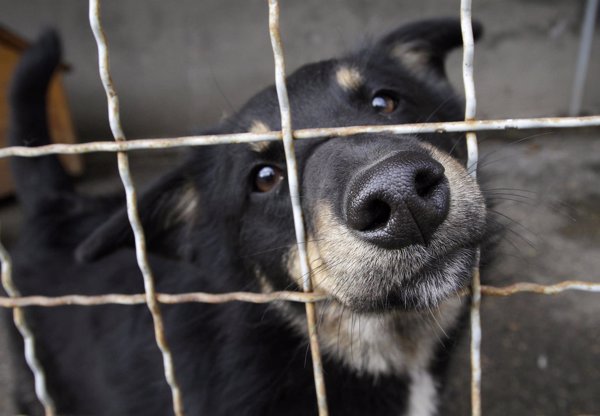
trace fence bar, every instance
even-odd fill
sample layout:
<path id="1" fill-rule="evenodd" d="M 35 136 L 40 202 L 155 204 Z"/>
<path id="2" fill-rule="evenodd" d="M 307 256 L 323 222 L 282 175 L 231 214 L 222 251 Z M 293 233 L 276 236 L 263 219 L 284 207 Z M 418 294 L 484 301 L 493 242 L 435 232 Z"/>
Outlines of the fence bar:
<path id="1" fill-rule="evenodd" d="M 573 88 L 569 112 L 570 117 L 580 114 L 582 105 L 584 88 L 588 70 L 594 34 L 594 29 L 596 20 L 596 16 L 598 8 L 598 0 L 587 0 L 584 16 L 584 20 L 581 31 L 581 37 Z"/>
<path id="2" fill-rule="evenodd" d="M 197 292 L 192 292 L 180 294 L 174 294 L 156 293 L 156 298 L 160 303 L 169 304 L 196 303 L 218 304 L 236 301 L 255 303 L 266 303 L 278 301 L 286 301 L 303 303 L 320 301 L 328 299 L 326 295 L 322 294 L 287 291 L 266 293 L 242 292 L 231 292 L 220 294 Z M 64 306 L 92 306 L 112 304 L 123 305 L 137 305 L 145 303 L 145 294 L 139 294 L 68 295 L 52 297 L 40 296 L 0 297 L 0 306 L 9 308 L 31 306 L 53 307 Z"/>
<path id="3" fill-rule="evenodd" d="M 480 261 L 480 251 L 478 247 L 472 270 L 471 301 L 470 319 L 471 327 L 470 358 L 471 366 L 471 404 L 472 416 L 481 416 L 481 342 L 482 336 L 480 310 L 481 302 L 481 289 L 479 263 Z"/>
<path id="4" fill-rule="evenodd" d="M 127 154 L 119 151 L 117 155 L 119 173 L 125 189 L 128 216 L 134 236 L 137 261 L 143 277 L 147 305 L 152 317 L 156 341 L 162 355 L 165 375 L 171 390 L 173 403 L 173 409 L 176 416 L 184 416 L 182 394 L 176 379 L 172 355 L 164 333 L 164 326 L 159 304 L 156 298 L 154 279 L 148 261 L 144 234 L 139 217 L 136 199 L 136 193 L 132 179 Z M 109 113 L 109 122 L 115 141 L 122 142 L 126 140 L 120 121 L 119 104 L 118 97 L 111 80 L 108 47 L 102 27 L 100 17 L 100 0 L 89 0 L 89 20 L 98 48 L 99 72 L 107 97 Z"/>
<path id="5" fill-rule="evenodd" d="M 302 129 L 292 131 L 294 139 L 301 139 L 343 137 L 364 133 L 380 134 L 385 133 L 391 134 L 450 133 L 535 129 L 550 129 L 600 127 L 600 115 L 581 117 L 554 117 L 492 120 L 482 120 L 391 125 L 356 126 L 346 127 Z M 77 154 L 99 152 L 120 152 L 138 150 L 152 150 L 169 148 L 201 146 L 234 143 L 250 143 L 260 141 L 269 141 L 282 140 L 281 132 L 275 131 L 264 133 L 247 133 L 189 136 L 169 138 L 143 139 L 137 139 L 117 142 L 97 141 L 74 144 L 53 144 L 36 147 L 12 146 L 0 148 L 0 158 L 15 156 L 22 157 L 34 157 L 52 154 Z"/>
<path id="6" fill-rule="evenodd" d="M 553 295 L 567 291 L 585 291 L 589 292 L 600 293 L 600 283 L 596 283 L 579 281 L 564 281 L 559 283 L 550 285 L 545 285 L 533 283 L 523 282 L 516 283 L 505 287 L 481 286 L 481 291 L 483 295 L 500 297 L 509 296 L 519 293 L 530 293 L 548 295 Z"/>
<path id="7" fill-rule="evenodd" d="M 181 294 L 174 294 L 156 293 L 157 300 L 161 303 L 167 304 L 200 303 L 217 304 L 237 301 L 255 303 L 266 303 L 280 301 L 298 302 L 302 303 L 323 301 L 328 299 L 327 295 L 323 294 L 286 291 L 267 293 L 241 292 L 231 292 L 219 294 L 199 292 L 193 292 Z M 28 296 L 0 297 L 0 307 L 9 308 L 14 308 L 32 306 L 51 307 L 66 306 L 92 306 L 112 304 L 123 305 L 136 305 L 145 303 L 145 294 L 105 294 L 101 295 L 66 295 L 53 297 L 39 296 Z M 522 293 L 549 295 L 554 295 L 569 291 L 579 291 L 595 293 L 600 293 L 600 283 L 570 280 L 550 285 L 522 282 L 502 287 L 481 285 L 481 292 L 482 296 L 497 297 L 506 297 Z M 459 292 L 460 297 L 470 295 L 470 289 Z"/>
<path id="8" fill-rule="evenodd" d="M 477 249 L 472 269 L 471 302 L 470 318 L 471 324 L 471 404 L 472 416 L 481 416 L 481 362 L 480 358 L 481 338 L 481 325 L 480 314 L 481 290 L 479 266 L 480 256 L 480 248 Z M 471 13 L 471 0 L 461 0 L 460 16 L 463 45 L 463 80 L 465 92 L 465 122 L 472 122 L 476 114 L 476 99 L 473 72 L 474 44 Z M 477 137 L 473 131 L 468 131 L 466 135 L 468 156 L 467 170 L 474 179 L 477 175 L 478 153 Z"/>
<path id="9" fill-rule="evenodd" d="M 299 194 L 298 174 L 293 137 L 290 108 L 285 79 L 285 64 L 279 26 L 279 5 L 277 0 L 269 0 L 269 28 L 275 66 L 275 81 L 281 116 L 282 137 L 285 151 L 288 180 L 299 258 L 300 268 L 303 279 L 303 292 L 312 292 L 312 287 L 311 275 L 306 248 L 306 238 L 303 215 Z M 315 306 L 315 302 L 307 302 L 305 306 L 307 324 L 311 353 L 319 416 L 328 416 L 328 410 L 322 362 L 317 332 Z"/>
<path id="10" fill-rule="evenodd" d="M 13 320 L 16 327 L 24 340 L 24 353 L 25 359 L 34 377 L 34 386 L 36 395 L 44 409 L 45 416 L 54 416 L 56 413 L 53 401 L 47 389 L 45 374 L 43 369 L 37 358 L 35 344 L 35 338 L 26 321 L 23 310 L 18 307 L 14 307 L 13 312 Z M 8 252 L 2 243 L 0 242 L 1 279 L 3 288 L 10 298 L 4 298 L 2 299 L 11 300 L 20 297 L 20 293 L 16 287 L 12 278 L 12 261 Z"/>

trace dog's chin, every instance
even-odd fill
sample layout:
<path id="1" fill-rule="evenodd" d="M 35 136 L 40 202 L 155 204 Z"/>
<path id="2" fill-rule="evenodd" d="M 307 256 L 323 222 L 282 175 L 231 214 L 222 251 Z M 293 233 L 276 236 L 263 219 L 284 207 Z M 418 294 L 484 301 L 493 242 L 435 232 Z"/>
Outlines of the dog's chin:
<path id="1" fill-rule="evenodd" d="M 443 302 L 453 296 L 456 296 L 456 292 L 442 294 L 438 293 L 432 296 L 423 291 L 408 292 L 399 288 L 396 290 L 391 290 L 381 296 L 359 297 L 350 297 L 343 299 L 336 299 L 343 305 L 350 310 L 357 313 L 384 313 L 392 311 L 421 312 L 427 312 L 438 307 Z"/>
<path id="2" fill-rule="evenodd" d="M 423 311 L 427 312 L 437 307 L 449 298 L 457 297 L 460 291 L 468 286 L 471 278 L 471 269 L 475 251 L 470 248 L 463 248 L 454 251 L 440 259 L 436 259 L 426 264 L 417 272 L 408 277 L 400 279 L 393 272 L 380 274 L 380 284 L 374 285 L 364 283 L 365 279 L 358 275 L 354 279 L 348 278 L 343 280 L 355 282 L 345 288 L 340 288 L 335 295 L 336 300 L 349 309 L 355 312 L 366 313 L 380 313 L 394 310 L 413 311 Z M 390 271 L 396 268 L 390 267 Z"/>

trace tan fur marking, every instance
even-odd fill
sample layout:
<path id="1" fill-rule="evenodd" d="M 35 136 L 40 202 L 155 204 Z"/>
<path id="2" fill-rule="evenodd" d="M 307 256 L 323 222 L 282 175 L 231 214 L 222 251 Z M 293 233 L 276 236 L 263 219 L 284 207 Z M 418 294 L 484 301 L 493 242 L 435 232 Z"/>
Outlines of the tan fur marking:
<path id="1" fill-rule="evenodd" d="M 336 81 L 343 89 L 348 90 L 356 90 L 360 87 L 363 82 L 362 76 L 359 71 L 355 68 L 345 66 L 341 66 L 336 73 Z"/>
<path id="2" fill-rule="evenodd" d="M 199 200 L 199 196 L 197 191 L 193 185 L 189 182 L 182 190 L 180 194 L 175 200 L 173 209 L 167 220 L 167 224 L 170 225 L 182 223 L 192 224 L 196 219 L 198 214 Z"/>
<path id="3" fill-rule="evenodd" d="M 258 266 L 255 266 L 253 269 L 255 276 L 256 277 L 260 287 L 261 292 L 264 293 L 270 293 L 274 292 L 274 288 L 268 280 L 266 276 Z"/>
<path id="4" fill-rule="evenodd" d="M 311 271 L 311 276 L 314 290 L 320 290 L 325 273 L 321 273 L 321 271 L 325 271 L 327 267 L 320 256 L 318 247 L 313 238 L 314 237 L 308 236 L 307 249 L 309 264 Z M 303 287 L 303 281 L 297 247 L 293 246 L 290 250 L 287 257 L 287 266 L 289 274 L 300 288 Z"/>
<path id="5" fill-rule="evenodd" d="M 422 47 L 417 43 L 402 43 L 397 45 L 392 49 L 391 54 L 392 57 L 397 60 L 408 69 L 417 73 L 419 73 L 428 68 L 428 65 L 431 58 L 430 54 Z"/>
<path id="6" fill-rule="evenodd" d="M 249 128 L 249 132 L 257 134 L 267 133 L 271 131 L 268 125 L 263 122 L 259 120 L 254 120 Z M 250 148 L 255 152 L 260 153 L 266 151 L 270 145 L 270 141 L 259 141 L 257 142 L 253 142 L 249 143 Z"/>

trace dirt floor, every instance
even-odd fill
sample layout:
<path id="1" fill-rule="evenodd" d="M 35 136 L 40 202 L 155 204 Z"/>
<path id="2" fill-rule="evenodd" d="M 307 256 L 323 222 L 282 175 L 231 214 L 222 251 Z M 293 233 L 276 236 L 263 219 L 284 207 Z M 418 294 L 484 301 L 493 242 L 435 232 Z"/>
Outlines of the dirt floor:
<path id="1" fill-rule="evenodd" d="M 503 285 L 521 281 L 551 283 L 568 280 L 600 281 L 600 129 L 555 132 L 539 131 L 480 135 L 484 180 L 482 187 L 494 196 L 499 220 L 509 226 L 498 250 L 497 261 L 483 276 L 488 284 Z M 600 294 L 572 292 L 551 296 L 521 294 L 508 298 L 484 298 L 482 308 L 483 414 L 492 416 L 521 415 L 573 416 L 600 415 Z M 475 15 L 486 25 L 486 37 L 478 47 L 475 65 L 480 117 L 502 117 L 564 115 L 568 106 L 582 2 L 551 0 L 475 1 Z M 201 59 L 187 57 L 184 64 L 176 59 L 164 59 L 165 65 L 199 65 L 197 74 L 186 68 L 191 80 L 203 85 L 186 88 L 178 86 L 168 102 L 188 99 L 186 93 L 197 98 L 174 112 L 173 120 L 146 108 L 157 101 L 144 95 L 152 71 L 145 72 L 136 88 L 134 80 L 123 104 L 133 137 L 181 133 L 192 126 L 187 120 L 202 124 L 215 121 L 225 106 L 237 107 L 259 85 L 269 84 L 272 73 L 268 47 L 261 60 L 235 48 L 241 38 L 248 39 L 247 51 L 269 40 L 242 33 L 246 28 L 260 28 L 265 22 L 244 10 L 234 12 L 249 17 L 223 33 L 227 58 L 216 54 L 222 44 L 207 43 L 209 62 L 219 69 L 220 85 Z M 392 20 L 447 15 L 457 8 L 457 2 L 403 2 L 385 1 L 369 2 L 352 0 L 335 2 L 322 7 L 341 9 L 341 14 L 313 12 L 320 2 L 292 3 L 285 26 L 298 37 L 284 36 L 291 67 L 347 49 L 346 39 L 354 39 L 358 27 L 366 27 L 369 34 L 381 34 L 381 28 L 393 28 Z M 76 59 L 94 48 L 88 43 L 76 44 L 82 23 L 75 23 L 65 2 L 58 0 L 52 10 L 67 35 L 67 50 L 72 52 L 78 71 L 68 84 L 77 122 L 86 138 L 106 137 L 103 95 L 78 86 L 97 81 L 94 68 Z M 468 415 L 470 407 L 468 338 L 464 338 L 453 363 L 442 415 Z M 86 158 L 86 176 L 79 182 L 82 189 L 100 192 L 117 188 L 115 162 L 104 154 Z M 586 113 L 600 113 L 600 37 L 597 31 L 584 104 Z M 142 183 L 170 162 L 173 153 L 163 156 L 148 151 L 133 156 L 134 174 Z M 0 415 L 13 415 L 8 398 L 12 383 L 4 336 L 0 327 Z M 2 240 L 10 245 L 17 235 L 21 215 L 13 200 L 0 201 Z M 35 33 L 41 16 L 29 12 L 24 2 L 12 2 L 0 18 L 23 23 L 24 32 Z M 140 36 L 113 43 L 118 50 L 115 61 L 131 56 L 147 40 Z M 450 56 L 449 74 L 460 89 L 460 53 Z M 138 62 L 132 58 L 131 73 L 140 68 L 162 68 L 145 55 Z M 244 74 L 234 67 L 231 58 L 244 59 Z M 206 46 L 191 35 L 191 29 L 184 34 L 195 47 Z M 96 113 L 84 113 L 89 95 L 97 97 L 90 106 Z M 247 1 L 242 7 L 264 7 L 264 2 Z M 114 8 L 111 15 L 115 22 L 124 21 Z M 233 7 L 222 7 L 218 13 L 232 14 Z M 124 11 L 133 8 L 134 2 L 122 2 Z M 143 102 L 143 111 L 135 111 L 138 102 Z M 330 38 L 317 30 L 332 31 Z M 128 92 L 123 73 L 120 83 Z M 170 91 L 161 80 L 166 97 Z M 35 1 L 37 7 L 44 7 L 43 1 Z M 165 2 L 149 1 L 157 7 Z M 124 35 L 115 31 L 114 39 Z M 175 129 L 167 122 L 179 123 Z"/>

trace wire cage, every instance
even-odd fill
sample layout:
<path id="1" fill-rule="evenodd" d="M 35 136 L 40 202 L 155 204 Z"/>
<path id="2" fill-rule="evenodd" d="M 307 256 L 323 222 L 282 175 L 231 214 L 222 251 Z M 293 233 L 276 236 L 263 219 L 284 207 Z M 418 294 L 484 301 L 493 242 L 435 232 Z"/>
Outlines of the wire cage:
<path id="1" fill-rule="evenodd" d="M 553 129 L 600 126 L 600 116 L 507 119 L 499 120 L 476 120 L 475 84 L 473 78 L 474 45 L 471 21 L 471 0 L 462 0 L 460 12 L 463 41 L 463 58 L 462 67 L 466 104 L 464 121 L 456 122 L 327 128 L 293 129 L 285 79 L 285 65 L 280 32 L 278 0 L 268 0 L 269 28 L 274 60 L 275 80 L 281 117 L 281 131 L 180 137 L 175 138 L 127 140 L 121 127 L 118 96 L 111 79 L 108 45 L 103 31 L 100 15 L 100 0 L 89 0 L 89 20 L 98 48 L 99 72 L 107 97 L 109 120 L 114 142 L 93 142 L 77 144 L 53 144 L 33 148 L 12 146 L 0 149 L 0 158 L 96 152 L 112 152 L 117 154 L 119 174 L 126 193 L 127 213 L 134 234 L 137 263 L 142 273 L 145 291 L 136 295 L 109 294 L 93 296 L 71 295 L 54 297 L 32 296 L 21 297 L 12 278 L 11 260 L 5 247 L 0 243 L 0 260 L 2 264 L 2 284 L 9 297 L 0 297 L 0 307 L 12 308 L 15 324 L 24 339 L 26 361 L 34 375 L 36 395 L 43 406 L 47 416 L 56 414 L 55 407 L 46 387 L 44 371 L 36 357 L 35 336 L 27 325 L 22 308 L 28 306 L 91 305 L 114 304 L 129 305 L 146 304 L 152 316 L 156 342 L 162 354 L 165 378 L 171 389 L 174 414 L 179 416 L 184 414 L 183 402 L 172 360 L 172 354 L 165 336 L 160 305 L 190 302 L 219 303 L 234 301 L 262 303 L 282 300 L 304 303 L 311 351 L 319 415 L 328 415 L 327 402 L 315 314 L 315 302 L 323 300 L 325 296 L 314 293 L 307 253 L 303 215 L 300 203 L 294 141 L 312 138 L 344 137 L 360 133 L 383 133 L 399 134 L 465 132 L 468 151 L 467 170 L 476 177 L 478 160 L 477 132 L 514 129 L 520 130 L 544 128 Z M 160 149 L 228 143 L 246 143 L 281 140 L 284 146 L 296 237 L 303 280 L 303 292 L 276 292 L 267 294 L 243 292 L 217 294 L 205 293 L 165 294 L 156 292 L 153 275 L 147 259 L 146 244 L 138 213 L 134 187 L 129 167 L 128 151 L 140 149 Z M 481 416 L 481 362 L 480 355 L 481 337 L 480 306 L 481 296 L 507 296 L 523 292 L 543 294 L 554 294 L 570 290 L 600 292 L 600 284 L 580 281 L 565 281 L 551 285 L 519 283 L 503 287 L 484 286 L 480 284 L 478 264 L 472 270 L 470 319 L 471 335 L 471 407 L 473 416 Z M 588 0 L 587 17 L 582 30 L 582 44 L 571 114 L 577 114 L 586 67 L 586 53 L 589 57 L 589 43 L 597 7 L 597 0 Z"/>

